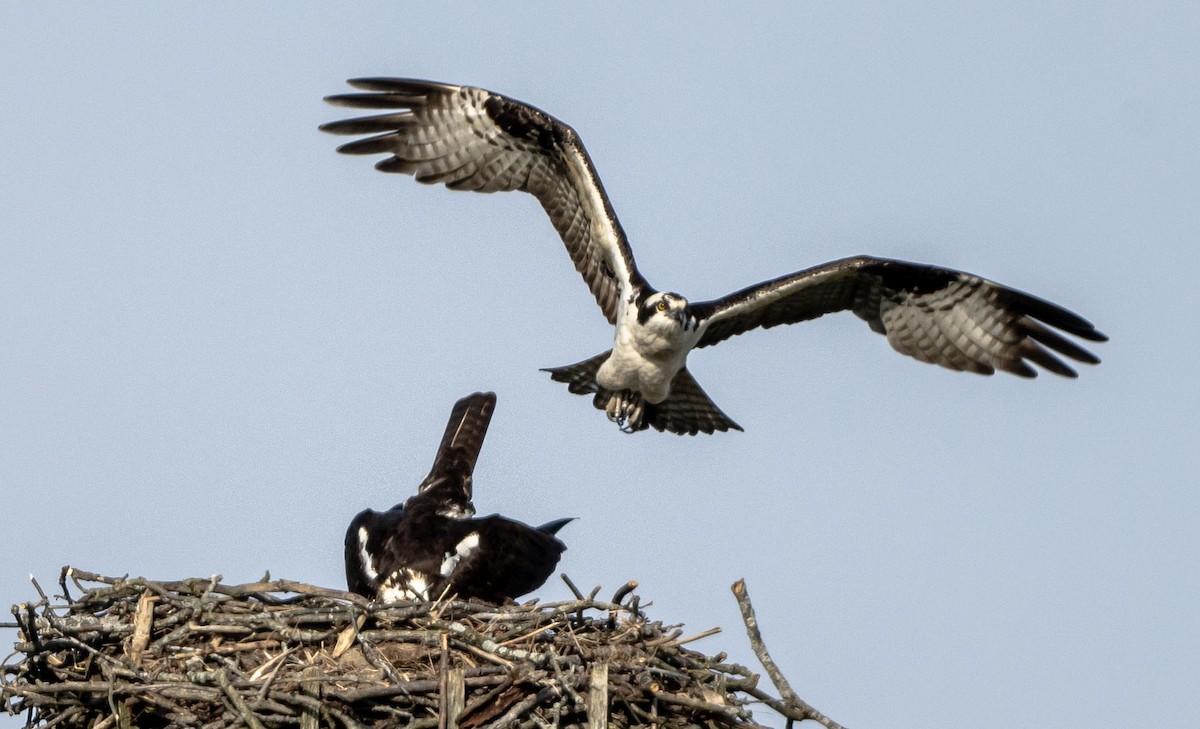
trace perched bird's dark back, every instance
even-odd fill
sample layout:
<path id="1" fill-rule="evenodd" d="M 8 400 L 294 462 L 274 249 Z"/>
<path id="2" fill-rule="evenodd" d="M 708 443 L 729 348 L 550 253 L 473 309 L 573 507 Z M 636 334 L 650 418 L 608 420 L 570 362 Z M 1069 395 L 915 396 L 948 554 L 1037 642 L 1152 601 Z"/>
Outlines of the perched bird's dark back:
<path id="1" fill-rule="evenodd" d="M 345 536 L 345 566 L 349 590 L 381 602 L 433 600 L 445 593 L 497 602 L 523 595 L 542 585 L 555 568 L 566 546 L 554 535 L 572 519 L 560 519 L 535 527 L 497 515 L 474 518 L 472 475 L 496 402 L 494 393 L 476 393 L 460 399 L 454 407 L 429 475 L 420 483 L 417 494 L 383 513 L 366 509 L 353 518 Z"/>

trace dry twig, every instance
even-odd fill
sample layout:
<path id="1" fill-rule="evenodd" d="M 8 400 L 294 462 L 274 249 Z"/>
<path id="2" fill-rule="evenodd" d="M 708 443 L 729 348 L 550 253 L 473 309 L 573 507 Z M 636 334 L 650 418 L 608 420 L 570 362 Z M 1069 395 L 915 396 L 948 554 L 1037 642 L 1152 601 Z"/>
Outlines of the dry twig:
<path id="1" fill-rule="evenodd" d="M 731 586 L 740 609 L 752 649 L 784 700 L 771 706 L 788 718 L 797 720 L 812 719 L 831 729 L 845 729 L 801 699 L 795 692 L 769 654 L 763 641 L 744 581 L 740 579 Z"/>

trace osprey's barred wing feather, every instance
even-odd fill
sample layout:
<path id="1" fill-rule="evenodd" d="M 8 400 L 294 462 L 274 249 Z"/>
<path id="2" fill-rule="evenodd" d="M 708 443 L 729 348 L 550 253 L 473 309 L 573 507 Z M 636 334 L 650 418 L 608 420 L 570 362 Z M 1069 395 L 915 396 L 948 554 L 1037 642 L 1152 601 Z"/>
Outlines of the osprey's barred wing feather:
<path id="1" fill-rule="evenodd" d="M 1098 364 L 1099 358 L 1058 333 L 1055 329 L 1098 343 L 1107 340 L 1091 323 L 1059 306 L 971 274 L 931 266 L 865 256 L 839 260 L 752 286 L 720 299 L 691 305 L 703 332 L 697 347 L 707 346 L 758 327 L 766 328 L 813 319 L 828 313 L 850 310 L 867 322 L 873 331 L 886 335 L 893 349 L 916 359 L 955 370 L 991 374 L 997 369 L 1025 377 L 1037 376 L 1030 362 L 1062 376 L 1075 377 L 1076 373 L 1055 354 L 1089 364 Z"/>
<path id="2" fill-rule="evenodd" d="M 456 503 L 468 505 L 473 497 L 472 490 L 473 471 L 483 444 L 496 402 L 495 393 L 472 393 L 456 402 L 449 417 L 445 431 L 429 474 L 418 487 L 418 493 L 424 494 L 434 488 L 440 497 L 453 499 Z"/>
<path id="3" fill-rule="evenodd" d="M 385 110 L 385 114 L 322 124 L 321 130 L 344 135 L 375 135 L 343 144 L 338 151 L 348 154 L 391 154 L 375 166 L 382 171 L 409 174 L 424 183 L 444 183 L 448 188 L 484 192 L 519 190 L 529 192 L 539 200 L 609 322 L 615 324 L 620 298 L 646 282 L 638 274 L 630 247 L 582 142 L 572 128 L 535 107 L 483 89 L 407 79 L 374 78 L 349 80 L 348 84 L 368 92 L 326 97 L 327 102 L 341 106 Z"/>

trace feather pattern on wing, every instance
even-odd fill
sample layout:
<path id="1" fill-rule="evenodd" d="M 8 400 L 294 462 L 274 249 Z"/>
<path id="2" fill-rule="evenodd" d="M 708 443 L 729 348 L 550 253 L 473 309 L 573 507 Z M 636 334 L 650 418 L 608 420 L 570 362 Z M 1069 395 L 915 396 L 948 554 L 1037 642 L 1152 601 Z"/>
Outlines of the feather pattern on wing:
<path id="1" fill-rule="evenodd" d="M 488 192 L 519 190 L 531 193 L 539 200 L 609 322 L 615 324 L 620 299 L 646 285 L 636 268 L 628 242 L 581 140 L 572 128 L 535 107 L 483 89 L 407 79 L 375 78 L 350 80 L 351 85 L 370 93 L 345 94 L 326 97 L 331 104 L 389 111 L 383 114 L 322 124 L 326 132 L 348 135 L 374 135 L 342 145 L 338 151 L 348 154 L 391 154 L 375 166 L 382 171 L 409 174 L 424 183 L 442 183 L 452 189 Z"/>
<path id="2" fill-rule="evenodd" d="M 1096 342 L 1108 339 L 1086 320 L 1054 304 L 969 273 L 865 255 L 838 260 L 751 286 L 719 299 L 691 304 L 677 293 L 655 290 L 637 270 L 631 249 L 584 146 L 574 129 L 535 107 L 483 89 L 408 79 L 368 78 L 348 82 L 362 92 L 326 97 L 330 103 L 381 112 L 375 115 L 327 123 L 321 129 L 340 135 L 364 135 L 339 147 L 340 153 L 388 155 L 376 165 L 379 170 L 412 175 L 420 182 L 479 192 L 528 191 L 540 202 L 609 322 L 617 327 L 612 350 L 575 364 L 546 370 L 574 394 L 592 394 L 593 404 L 628 433 L 651 428 L 683 434 L 741 429 L 715 405 L 686 370 L 687 353 L 751 330 L 801 322 L 839 311 L 852 311 L 905 356 L 951 369 L 986 374 L 1001 370 L 1025 377 L 1037 376 L 1037 367 L 1069 378 L 1077 375 L 1066 362 L 1099 363 L 1098 358 L 1065 335 Z M 442 494 L 446 515 L 456 512 L 453 497 L 470 506 L 470 470 L 478 450 L 467 458 L 466 478 L 442 478 L 453 469 L 456 451 L 444 441 L 433 471 L 420 488 L 442 492 L 458 482 L 459 495 Z"/>
<path id="3" fill-rule="evenodd" d="M 1075 377 L 1075 372 L 1051 352 L 1091 365 L 1100 361 L 1094 355 L 1055 332 L 1050 326 L 1086 340 L 1099 342 L 1108 339 L 1083 318 L 1046 301 L 970 274 L 932 266 L 864 256 L 839 260 L 752 286 L 717 300 L 692 304 L 691 309 L 703 331 L 697 347 L 708 346 L 758 327 L 766 328 L 814 319 L 827 313 L 850 310 L 866 321 L 873 331 L 884 334 L 894 349 L 915 359 L 952 369 L 991 375 L 997 368 L 1024 377 L 1037 376 L 1030 362 L 1062 376 Z"/>

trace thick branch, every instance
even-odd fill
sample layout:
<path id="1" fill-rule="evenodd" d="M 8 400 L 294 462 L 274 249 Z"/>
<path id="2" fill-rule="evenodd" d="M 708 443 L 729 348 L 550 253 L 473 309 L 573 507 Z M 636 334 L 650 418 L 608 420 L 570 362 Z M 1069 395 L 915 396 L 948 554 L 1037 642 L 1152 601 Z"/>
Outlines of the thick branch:
<path id="1" fill-rule="evenodd" d="M 738 580 L 731 587 L 739 606 L 752 648 L 766 672 L 781 695 L 784 705 L 796 709 L 795 713 L 788 712 L 784 715 L 796 719 L 811 719 L 817 721 L 830 729 L 845 729 L 801 699 L 792 688 L 769 654 L 762 638 L 744 580 Z"/>

